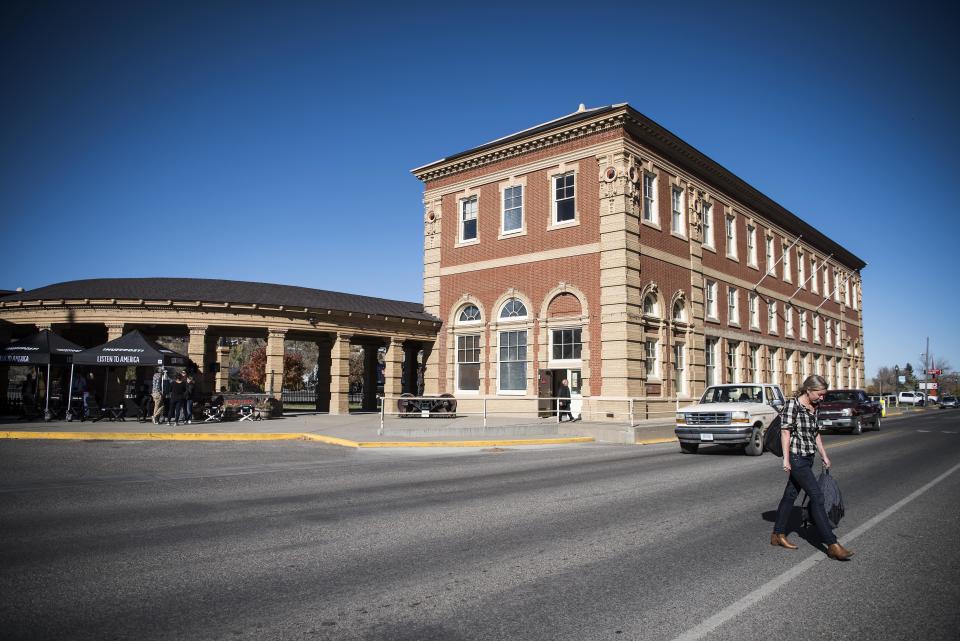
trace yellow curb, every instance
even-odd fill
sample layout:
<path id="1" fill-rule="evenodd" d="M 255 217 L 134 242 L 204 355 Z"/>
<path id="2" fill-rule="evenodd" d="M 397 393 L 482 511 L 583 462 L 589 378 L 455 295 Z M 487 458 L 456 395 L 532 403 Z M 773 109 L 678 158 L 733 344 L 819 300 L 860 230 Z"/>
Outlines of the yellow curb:
<path id="1" fill-rule="evenodd" d="M 304 440 L 311 441 L 321 442 L 333 445 L 356 448 L 361 445 L 357 442 L 340 438 L 317 434 L 307 433 L 302 435 Z"/>
<path id="2" fill-rule="evenodd" d="M 304 440 L 304 435 L 300 433 L 204 433 L 130 432 L 0 432 L 0 439 L 37 440 L 121 440 L 144 441 L 160 440 L 173 441 L 257 441 L 280 440 Z"/>
<path id="3" fill-rule="evenodd" d="M 635 441 L 634 444 L 641 445 L 661 444 L 664 443 L 677 442 L 677 437 L 671 437 L 669 438 L 663 438 L 651 439 Z"/>
<path id="4" fill-rule="evenodd" d="M 594 437 L 569 437 L 565 438 L 485 440 L 471 441 L 430 441 L 418 442 L 414 441 L 394 442 L 358 442 L 356 447 L 365 448 L 388 448 L 411 447 L 485 447 L 519 445 L 540 445 L 582 443 L 594 442 Z"/>

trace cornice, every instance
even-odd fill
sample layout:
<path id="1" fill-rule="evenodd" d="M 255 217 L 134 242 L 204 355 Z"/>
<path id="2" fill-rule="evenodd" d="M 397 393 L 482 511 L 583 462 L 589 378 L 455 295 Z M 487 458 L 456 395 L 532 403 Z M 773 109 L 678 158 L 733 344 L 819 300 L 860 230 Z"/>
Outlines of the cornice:
<path id="1" fill-rule="evenodd" d="M 550 131 L 528 138 L 447 162 L 441 161 L 425 167 L 421 170 L 414 170 L 414 175 L 423 182 L 427 182 L 491 164 L 532 152 L 558 145 L 594 134 L 623 127 L 626 121 L 627 113 L 625 108 L 613 113 L 608 113 L 595 119 L 554 131 Z"/>

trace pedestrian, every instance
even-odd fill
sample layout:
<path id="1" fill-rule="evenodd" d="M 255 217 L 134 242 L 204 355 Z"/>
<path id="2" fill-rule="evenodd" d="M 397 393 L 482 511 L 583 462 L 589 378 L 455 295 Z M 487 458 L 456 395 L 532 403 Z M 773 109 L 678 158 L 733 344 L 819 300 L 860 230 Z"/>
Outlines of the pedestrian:
<path id="1" fill-rule="evenodd" d="M 164 373 L 163 368 L 158 367 L 155 372 L 152 378 L 151 389 L 151 397 L 153 402 L 152 423 L 157 424 L 161 423 L 163 412 L 163 393 Z"/>
<path id="2" fill-rule="evenodd" d="M 562 422 L 564 416 L 567 416 L 572 423 L 574 420 L 570 411 L 571 400 L 570 402 L 571 395 L 567 380 L 565 377 L 561 382 L 557 393 L 558 401 L 558 409 L 559 413 L 557 421 Z"/>
<path id="3" fill-rule="evenodd" d="M 788 400 L 782 412 L 781 440 L 783 449 L 782 469 L 789 475 L 777 512 L 770 545 L 779 546 L 792 550 L 797 548 L 786 536 L 787 523 L 800 489 L 804 490 L 809 500 L 810 512 L 821 541 L 827 546 L 827 553 L 830 558 L 840 561 L 848 560 L 854 553 L 841 545 L 837 540 L 825 510 L 823 493 L 813 471 L 814 455 L 819 452 L 824 467 L 828 469 L 832 466 L 823 443 L 818 424 L 818 406 L 828 387 L 827 382 L 820 376 L 814 375 L 805 379 L 798 392 Z"/>
<path id="4" fill-rule="evenodd" d="M 182 373 L 177 375 L 170 389 L 170 413 L 168 416 L 168 425 L 174 424 L 179 427 L 181 413 L 184 412 L 184 403 L 186 387 Z"/>
<path id="5" fill-rule="evenodd" d="M 36 408 L 36 398 L 35 394 L 37 381 L 33 371 L 29 371 L 21 384 L 21 414 L 23 418 L 30 418 L 34 415 Z"/>
<path id="6" fill-rule="evenodd" d="M 192 424 L 193 414 L 193 404 L 196 392 L 196 386 L 192 375 L 187 375 L 185 381 L 185 422 L 188 424 Z"/>

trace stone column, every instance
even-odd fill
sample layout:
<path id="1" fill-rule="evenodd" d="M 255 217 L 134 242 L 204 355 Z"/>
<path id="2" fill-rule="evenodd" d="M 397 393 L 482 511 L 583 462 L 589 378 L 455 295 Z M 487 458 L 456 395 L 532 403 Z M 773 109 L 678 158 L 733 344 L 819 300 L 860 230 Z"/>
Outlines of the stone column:
<path id="1" fill-rule="evenodd" d="M 318 354 L 317 363 L 317 375 L 315 391 L 315 408 L 317 412 L 329 412 L 331 404 L 331 355 L 332 343 L 330 339 L 326 338 L 317 341 Z"/>
<path id="2" fill-rule="evenodd" d="M 378 365 L 378 354 L 379 348 L 377 344 L 372 344 L 368 343 L 363 346 L 364 369 L 363 378 L 362 402 L 361 406 L 363 411 L 370 412 L 377 410 Z"/>
<path id="3" fill-rule="evenodd" d="M 216 353 L 216 361 L 218 366 L 214 382 L 214 391 L 217 395 L 224 388 L 228 386 L 229 380 L 229 362 L 230 346 L 223 344 L 217 346 Z"/>
<path id="4" fill-rule="evenodd" d="M 187 356 L 198 368 L 198 374 L 196 378 L 196 384 L 200 387 L 201 391 L 205 390 L 203 383 L 203 379 L 205 368 L 204 355 L 205 357 L 207 325 L 188 325 L 189 334 L 188 351 Z"/>
<path id="5" fill-rule="evenodd" d="M 402 338 L 394 337 L 390 339 L 385 356 L 385 373 L 384 396 L 390 399 L 388 402 L 395 406 L 396 405 L 395 398 L 404 392 L 402 379 L 404 364 L 404 343 Z"/>
<path id="6" fill-rule="evenodd" d="M 278 328 L 269 328 L 266 349 L 265 391 L 277 399 L 281 400 L 284 376 L 284 343 L 287 330 Z"/>
<path id="7" fill-rule="evenodd" d="M 424 311 L 439 318 L 445 318 L 447 314 L 440 309 L 440 277 L 442 210 L 442 201 L 439 195 L 425 195 L 423 200 L 424 208 Z M 424 377 L 425 394 L 440 394 L 441 359 L 444 351 L 451 349 L 450 343 L 446 343 L 446 347 L 441 350 L 443 339 L 438 333 L 436 349 L 425 348 L 424 363 L 425 368 Z M 454 232 L 457 225 L 455 212 L 451 212 L 451 222 Z"/>
<path id="8" fill-rule="evenodd" d="M 337 333 L 336 338 L 332 346 L 330 372 L 331 376 L 329 414 L 344 415 L 349 413 L 349 383 L 350 353 L 351 347 L 350 342 L 351 334 Z"/>
<path id="9" fill-rule="evenodd" d="M 124 332 L 124 323 L 106 323 L 107 333 L 107 342 L 120 338 Z"/>

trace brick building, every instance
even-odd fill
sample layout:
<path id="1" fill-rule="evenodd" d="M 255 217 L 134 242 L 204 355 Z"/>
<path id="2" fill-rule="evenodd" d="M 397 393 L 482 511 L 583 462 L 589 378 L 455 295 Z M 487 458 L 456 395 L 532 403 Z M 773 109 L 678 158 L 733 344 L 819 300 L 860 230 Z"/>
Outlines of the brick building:
<path id="1" fill-rule="evenodd" d="M 820 373 L 834 386 L 864 385 L 860 274 L 865 262 L 673 134 L 625 104 L 579 111 L 413 170 L 425 186 L 424 310 L 445 322 L 427 364 L 426 393 L 452 393 L 468 402 L 471 396 L 519 400 L 551 395 L 563 376 L 580 395 L 585 417 L 601 418 L 625 398 L 659 405 L 696 397 L 709 383 L 763 381 L 794 389 L 806 374 Z"/>

